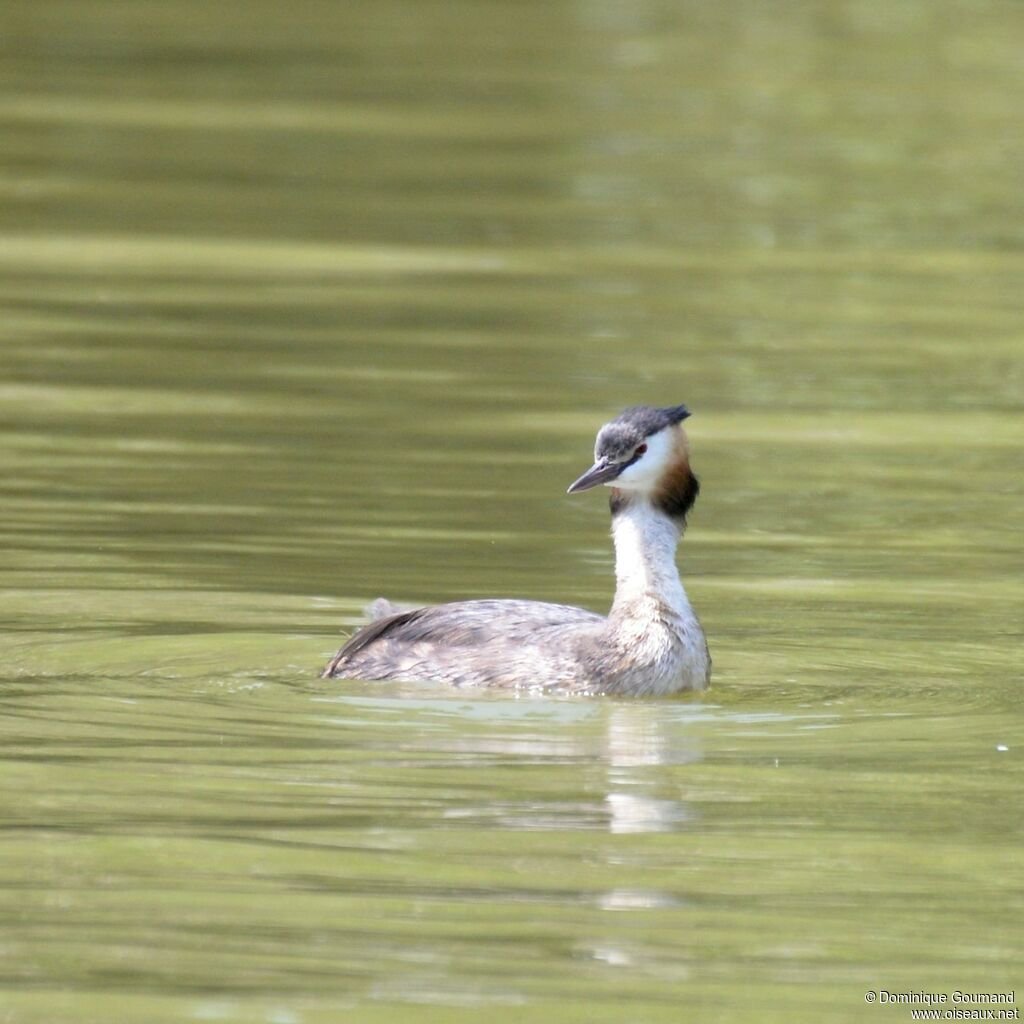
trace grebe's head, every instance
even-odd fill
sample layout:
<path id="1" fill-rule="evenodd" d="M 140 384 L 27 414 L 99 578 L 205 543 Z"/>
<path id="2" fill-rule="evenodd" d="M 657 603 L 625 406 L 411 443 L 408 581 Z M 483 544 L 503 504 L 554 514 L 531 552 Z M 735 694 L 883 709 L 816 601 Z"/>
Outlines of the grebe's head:
<path id="1" fill-rule="evenodd" d="M 618 417 L 601 428 L 596 439 L 594 465 L 568 488 L 568 493 L 575 493 L 603 484 L 613 487 L 612 512 L 628 504 L 631 499 L 646 499 L 673 517 L 683 518 L 696 498 L 699 486 L 689 467 L 689 443 L 681 422 L 691 415 L 685 405 L 663 408 L 637 406 L 626 409 Z"/>

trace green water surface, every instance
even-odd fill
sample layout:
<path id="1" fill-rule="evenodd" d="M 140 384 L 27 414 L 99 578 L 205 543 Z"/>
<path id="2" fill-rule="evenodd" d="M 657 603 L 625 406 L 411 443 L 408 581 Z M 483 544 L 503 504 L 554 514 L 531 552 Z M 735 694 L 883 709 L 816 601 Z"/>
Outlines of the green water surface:
<path id="1" fill-rule="evenodd" d="M 865 1003 L 866 991 L 1024 991 L 1021 662 L 1024 496 L 1024 8 L 1006 2 L 547 0 L 237 3 L 6 0 L 0 25 L 0 1022 L 453 1022 L 910 1021 L 909 1007 Z M 378 594 L 406 602 L 509 595 L 607 608 L 612 566 L 603 496 L 563 492 L 588 464 L 595 428 L 627 404 L 685 402 L 702 491 L 679 561 L 709 637 L 716 670 L 708 694 L 666 701 L 540 700 L 317 679 L 319 669 Z"/>

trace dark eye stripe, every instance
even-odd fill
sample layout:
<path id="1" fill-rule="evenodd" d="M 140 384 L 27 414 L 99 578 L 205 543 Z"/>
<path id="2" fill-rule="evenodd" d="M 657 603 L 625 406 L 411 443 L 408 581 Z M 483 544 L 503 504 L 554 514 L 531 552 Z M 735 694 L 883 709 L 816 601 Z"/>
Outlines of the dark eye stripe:
<path id="1" fill-rule="evenodd" d="M 646 443 L 643 443 L 637 447 L 630 458 L 623 463 L 620 472 L 621 472 L 638 461 L 641 456 L 646 452 L 648 447 Z"/>

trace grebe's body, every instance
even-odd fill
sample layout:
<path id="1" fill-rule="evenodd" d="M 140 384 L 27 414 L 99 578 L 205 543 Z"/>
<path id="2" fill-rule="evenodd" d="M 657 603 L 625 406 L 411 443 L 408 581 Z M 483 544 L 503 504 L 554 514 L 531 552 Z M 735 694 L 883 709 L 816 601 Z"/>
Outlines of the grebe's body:
<path id="1" fill-rule="evenodd" d="M 376 680 L 393 679 L 572 694 L 659 695 L 706 688 L 710 677 L 710 662 L 705 635 L 684 591 L 675 563 L 676 546 L 700 486 L 690 469 L 688 443 L 681 422 L 689 415 L 684 405 L 665 409 L 633 407 L 602 428 L 597 437 L 594 466 L 569 488 L 570 494 L 602 484 L 612 486 L 611 509 L 616 561 L 616 593 L 607 618 L 576 607 L 522 600 L 477 600 L 399 611 L 382 599 L 370 607 L 377 619 L 354 635 L 325 668 L 323 676 Z"/>

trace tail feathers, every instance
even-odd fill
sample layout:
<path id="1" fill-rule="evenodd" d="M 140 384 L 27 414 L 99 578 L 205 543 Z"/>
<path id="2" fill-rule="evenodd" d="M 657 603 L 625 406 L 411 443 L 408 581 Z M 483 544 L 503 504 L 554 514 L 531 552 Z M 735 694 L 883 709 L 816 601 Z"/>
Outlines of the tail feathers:
<path id="1" fill-rule="evenodd" d="M 338 670 L 355 655 L 388 633 L 420 618 L 429 609 L 415 608 L 413 610 L 401 612 L 376 619 L 360 629 L 354 634 L 328 664 L 321 674 L 321 678 L 329 678 L 344 674 Z M 379 599 L 372 604 L 376 606 L 383 599 Z"/>
<path id="2" fill-rule="evenodd" d="M 396 603 L 380 596 L 365 607 L 364 612 L 370 621 L 374 621 L 411 611 L 416 610 L 420 605 Z"/>
<path id="3" fill-rule="evenodd" d="M 420 606 L 396 604 L 382 597 L 376 599 L 364 608 L 364 613 L 371 621 L 354 633 L 327 665 L 321 674 L 321 678 L 332 678 L 341 663 L 398 623 L 403 622 L 414 613 L 421 610 Z"/>

